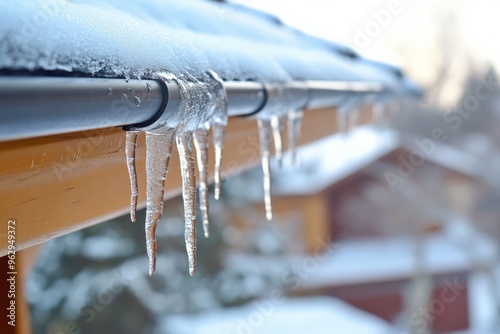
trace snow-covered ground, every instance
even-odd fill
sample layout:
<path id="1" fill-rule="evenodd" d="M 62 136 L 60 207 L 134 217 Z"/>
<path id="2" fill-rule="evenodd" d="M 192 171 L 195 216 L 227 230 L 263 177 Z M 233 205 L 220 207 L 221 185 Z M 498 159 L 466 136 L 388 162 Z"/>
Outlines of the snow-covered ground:
<path id="1" fill-rule="evenodd" d="M 267 334 L 285 333 L 290 334 L 314 333 L 318 334 L 335 332 L 336 333 L 362 334 L 379 333 L 395 333 L 391 325 L 376 317 L 355 308 L 335 298 L 327 297 L 293 298 L 285 299 L 281 297 L 281 299 L 268 298 L 239 307 L 224 309 L 193 316 L 175 316 L 164 320 L 160 328 L 178 334 L 203 334 L 207 333 L 236 334 L 242 333 Z M 481 273 L 474 273 L 469 279 L 469 301 L 471 328 L 468 330 L 449 334 L 495 334 L 499 332 L 498 326 L 495 329 L 495 305 L 490 288 L 490 283 L 487 276 Z"/>
<path id="2" fill-rule="evenodd" d="M 318 334 L 344 333 L 353 334 L 384 334 L 391 333 L 391 326 L 379 318 L 357 309 L 339 300 L 328 297 L 313 297 L 309 298 L 295 298 L 275 300 L 271 299 L 258 301 L 244 306 L 221 310 L 194 316 L 178 316 L 166 318 L 160 329 L 161 333 L 168 332 L 179 334 L 276 334 L 280 333 L 295 334 L 313 333 Z"/>

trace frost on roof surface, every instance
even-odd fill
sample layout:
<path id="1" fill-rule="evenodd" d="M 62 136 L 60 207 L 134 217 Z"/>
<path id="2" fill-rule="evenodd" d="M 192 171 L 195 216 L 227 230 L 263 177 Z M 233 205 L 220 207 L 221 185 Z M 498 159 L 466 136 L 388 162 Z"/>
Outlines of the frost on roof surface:
<path id="1" fill-rule="evenodd" d="M 368 80 L 376 78 L 394 84 L 398 78 L 382 67 L 368 65 L 350 55 L 348 48 L 310 36 L 283 25 L 273 16 L 240 6 L 199 0 L 172 1 L 160 0 L 143 0 L 139 2 L 128 0 L 41 0 L 25 1 L 5 0 L 0 3 L 0 69 L 27 70 L 58 70 L 110 77 L 152 77 L 154 73 L 161 70 L 179 74 L 188 72 L 193 75 L 202 76 L 207 70 L 212 69 L 228 80 L 286 81 L 291 79 L 326 80 Z"/>

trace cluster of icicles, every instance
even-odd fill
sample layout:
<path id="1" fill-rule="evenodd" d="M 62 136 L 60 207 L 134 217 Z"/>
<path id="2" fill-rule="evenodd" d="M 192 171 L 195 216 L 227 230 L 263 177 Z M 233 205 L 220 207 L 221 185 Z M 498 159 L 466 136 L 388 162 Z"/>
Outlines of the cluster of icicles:
<path id="1" fill-rule="evenodd" d="M 159 77 L 166 81 L 174 81 L 178 84 L 181 94 L 181 101 L 178 112 L 168 118 L 165 126 L 152 130 L 146 131 L 146 156 L 147 196 L 145 229 L 149 267 L 149 275 L 153 275 L 156 268 L 157 245 L 155 231 L 163 212 L 165 184 L 173 149 L 176 142 L 181 168 L 185 226 L 185 241 L 189 264 L 189 272 L 192 277 L 196 271 L 196 201 L 195 159 L 193 153 L 193 143 L 196 150 L 196 156 L 199 178 L 199 202 L 205 238 L 209 236 L 208 183 L 208 165 L 209 133 L 211 129 L 215 154 L 214 182 L 215 186 L 215 199 L 219 199 L 221 188 L 221 164 L 225 130 L 228 121 L 227 98 L 222 79 L 213 71 L 209 71 L 207 79 L 202 81 L 190 76 L 176 77 L 170 74 L 160 73 Z M 264 176 L 264 187 L 266 216 L 268 220 L 272 220 L 271 193 L 271 174 L 270 170 L 271 142 L 274 141 L 274 151 L 280 166 L 283 155 L 282 130 L 285 117 L 288 121 L 288 141 L 293 163 L 296 161 L 295 147 L 300 131 L 302 111 L 288 110 L 284 104 L 282 109 L 258 118 L 261 159 Z M 139 131 L 126 131 L 126 156 L 130 179 L 131 191 L 130 213 L 132 222 L 137 221 L 135 216 L 138 192 L 135 158 L 137 142 Z"/>

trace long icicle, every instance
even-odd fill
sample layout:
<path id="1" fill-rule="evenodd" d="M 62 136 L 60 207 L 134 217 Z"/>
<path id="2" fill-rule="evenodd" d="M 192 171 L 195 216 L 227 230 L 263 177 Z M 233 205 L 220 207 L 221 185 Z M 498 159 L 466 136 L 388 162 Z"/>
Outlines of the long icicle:
<path id="1" fill-rule="evenodd" d="M 195 225 L 196 211 L 195 204 L 196 200 L 195 165 L 191 144 L 193 133 L 191 132 L 186 132 L 181 134 L 178 134 L 176 138 L 181 167 L 182 181 L 182 193 L 184 204 L 185 230 L 185 240 L 189 263 L 189 272 L 192 277 L 196 273 L 196 227 Z"/>
<path id="2" fill-rule="evenodd" d="M 386 105 L 383 103 L 377 103 L 373 105 L 373 113 L 374 123 L 379 126 L 383 124 L 384 120 L 385 114 Z"/>
<path id="3" fill-rule="evenodd" d="M 343 134 L 347 134 L 350 130 L 351 124 L 352 122 L 357 123 L 357 116 L 359 108 L 360 96 L 348 96 L 340 106 L 339 106 L 337 114 L 337 119 L 339 128 L 339 132 Z M 350 114 L 354 114 L 354 117 L 350 117 Z"/>
<path id="4" fill-rule="evenodd" d="M 163 213 L 163 208 L 165 184 L 174 141 L 175 129 L 171 128 L 161 128 L 159 129 L 146 132 L 146 148 L 147 146 L 146 159 L 147 191 L 146 220 L 145 225 L 147 251 L 149 259 L 149 275 L 151 276 L 155 273 L 156 265 L 157 245 L 156 238 L 156 227 Z"/>
<path id="5" fill-rule="evenodd" d="M 276 115 L 278 116 L 273 116 L 271 119 L 271 123 L 272 135 L 274 142 L 275 153 L 276 159 L 278 163 L 278 167 L 281 168 L 282 166 L 283 149 L 282 138 L 283 120 L 283 116 L 281 115 Z"/>
<path id="6" fill-rule="evenodd" d="M 338 108 L 337 116 L 337 120 L 339 128 L 339 132 L 342 134 L 346 134 L 348 131 L 348 109 L 342 106 Z"/>
<path id="7" fill-rule="evenodd" d="M 225 131 L 228 121 L 227 98 L 227 94 L 224 87 L 223 80 L 214 70 L 207 71 L 213 80 L 215 96 L 215 107 L 212 121 L 211 123 L 215 156 L 214 177 L 214 196 L 217 201 L 220 197 L 221 191 L 221 170 L 222 154 L 225 136 Z"/>
<path id="8" fill-rule="evenodd" d="M 264 197 L 266 216 L 267 220 L 272 220 L 271 186 L 270 158 L 270 146 L 272 131 L 271 124 L 270 120 L 262 119 L 257 119 L 259 131 L 260 148 L 262 169 L 263 169 L 263 174 Z"/>
<path id="9" fill-rule="evenodd" d="M 199 193 L 200 209 L 202 216 L 204 235 L 207 239 L 209 236 L 209 218 L 208 213 L 209 213 L 208 190 L 208 171 L 209 167 L 208 160 L 208 152 L 209 146 L 208 135 L 209 129 L 205 128 L 198 128 L 194 133 L 194 143 L 196 150 L 198 171 L 199 173 Z"/>
<path id="10" fill-rule="evenodd" d="M 358 108 L 354 108 L 349 112 L 348 117 L 348 124 L 347 131 L 350 133 L 355 130 L 355 129 L 358 125 L 359 121 L 360 109 Z"/>
<path id="11" fill-rule="evenodd" d="M 130 217 L 132 222 L 136 222 L 136 214 L 138 191 L 138 185 L 137 180 L 136 167 L 135 163 L 137 142 L 139 134 L 139 131 L 126 131 L 126 144 L 125 148 L 126 156 L 126 161 L 129 175 L 131 191 L 130 208 Z"/>
<path id="12" fill-rule="evenodd" d="M 218 123 L 212 124 L 212 131 L 214 147 L 215 155 L 214 178 L 214 195 L 216 200 L 220 199 L 221 189 L 221 167 L 223 146 L 224 142 L 226 125 Z"/>
<path id="13" fill-rule="evenodd" d="M 293 110 L 288 113 L 288 121 L 287 125 L 288 137 L 288 148 L 291 155 L 292 164 L 297 166 L 297 145 L 300 135 L 303 116 L 303 112 L 299 110 L 300 111 L 293 111 Z"/>

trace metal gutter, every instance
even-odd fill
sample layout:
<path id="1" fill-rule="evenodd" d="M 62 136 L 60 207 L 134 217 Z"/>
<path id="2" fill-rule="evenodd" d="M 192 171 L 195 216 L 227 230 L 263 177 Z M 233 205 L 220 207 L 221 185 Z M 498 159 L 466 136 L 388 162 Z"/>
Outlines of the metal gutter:
<path id="1" fill-rule="evenodd" d="M 31 77 L 5 76 L 0 78 L 0 141 L 12 140 L 110 127 L 133 125 L 132 128 L 141 128 L 141 124 L 151 124 L 165 112 L 175 112 L 180 100 L 180 95 L 173 86 L 168 88 L 162 81 L 89 78 L 45 77 Z M 287 104 L 298 108 L 302 107 L 310 109 L 337 106 L 349 95 L 378 94 L 386 88 L 379 83 L 328 81 L 297 81 L 280 85 L 280 92 L 286 96 Z M 255 82 L 227 81 L 224 85 L 228 99 L 228 110 L 229 116 L 253 115 L 264 109 L 268 102 L 268 97 L 276 93 L 267 90 L 265 85 Z"/>

